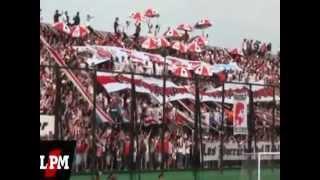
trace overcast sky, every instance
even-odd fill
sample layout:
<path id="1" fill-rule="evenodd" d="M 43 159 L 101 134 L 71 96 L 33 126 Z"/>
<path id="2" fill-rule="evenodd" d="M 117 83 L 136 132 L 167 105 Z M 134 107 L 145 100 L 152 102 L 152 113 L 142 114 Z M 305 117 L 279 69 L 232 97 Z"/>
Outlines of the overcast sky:
<path id="1" fill-rule="evenodd" d="M 95 28 L 100 30 L 113 31 L 113 22 L 116 16 L 120 18 L 120 23 L 125 22 L 132 12 L 141 11 L 141 12 L 150 7 L 155 8 L 160 14 L 160 18 L 152 20 L 161 25 L 161 34 L 166 30 L 168 26 L 176 27 L 179 23 L 186 23 L 193 24 L 201 18 L 208 18 L 213 22 L 213 26 L 205 31 L 209 34 L 209 44 L 215 46 L 220 46 L 228 48 L 236 48 L 240 47 L 243 38 L 248 38 L 257 39 L 263 41 L 272 42 L 274 51 L 280 48 L 280 0 L 40 0 L 40 4 L 44 21 L 52 23 L 54 11 L 57 9 L 60 11 L 67 10 L 71 19 L 79 10 L 83 24 L 85 15 L 88 13 L 95 17 L 91 24 Z M 201 34 L 201 31 L 197 30 L 192 34 Z"/>

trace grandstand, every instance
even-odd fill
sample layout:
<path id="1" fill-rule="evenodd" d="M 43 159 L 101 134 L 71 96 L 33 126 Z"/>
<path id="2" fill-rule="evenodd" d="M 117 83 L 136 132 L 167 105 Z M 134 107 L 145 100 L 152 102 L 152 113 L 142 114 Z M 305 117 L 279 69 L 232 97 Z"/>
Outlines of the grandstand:
<path id="1" fill-rule="evenodd" d="M 249 179 L 249 174 L 256 177 L 255 156 L 248 160 L 244 153 L 271 152 L 280 152 L 280 57 L 271 53 L 266 43 L 257 46 L 251 40 L 244 40 L 241 50 L 215 47 L 200 43 L 202 36 L 186 38 L 182 36 L 177 39 L 168 36 L 168 31 L 164 35 L 150 36 L 127 35 L 125 31 L 113 32 L 104 32 L 93 29 L 89 31 L 85 25 L 66 25 L 62 22 L 40 24 L 40 115 L 50 115 L 54 117 L 54 130 L 42 135 L 41 140 L 77 140 L 76 156 L 73 168 L 73 180 L 86 179 L 97 171 L 104 172 L 103 179 L 111 172 L 117 172 L 119 179 L 156 179 L 161 172 L 165 172 L 165 179 Z M 262 157 L 262 179 L 278 179 L 280 157 Z M 236 97 L 245 94 L 247 106 L 244 130 L 235 134 L 237 114 L 235 110 Z M 175 47 L 174 44 L 181 42 L 188 44 L 185 51 Z M 72 34 L 78 28 L 78 37 Z M 81 28 L 87 31 L 83 36 Z M 244 162 L 252 163 L 249 167 Z M 65 28 L 70 29 L 66 33 Z"/>

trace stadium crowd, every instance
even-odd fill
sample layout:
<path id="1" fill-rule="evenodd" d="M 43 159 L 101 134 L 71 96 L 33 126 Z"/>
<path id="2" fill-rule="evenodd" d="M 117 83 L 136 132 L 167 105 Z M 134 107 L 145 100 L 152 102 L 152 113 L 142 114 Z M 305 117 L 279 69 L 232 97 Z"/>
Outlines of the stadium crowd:
<path id="1" fill-rule="evenodd" d="M 101 107 L 116 123 L 112 126 L 97 120 L 95 133 L 92 132 L 94 128 L 92 121 L 93 109 L 65 74 L 60 71 L 61 95 L 59 101 L 59 113 L 61 120 L 61 127 L 60 137 L 66 140 L 77 140 L 76 151 L 75 172 L 86 170 L 94 167 L 103 170 L 119 169 L 118 170 L 128 169 L 130 158 L 130 148 L 133 148 L 133 160 L 136 166 L 142 169 L 159 169 L 162 159 L 166 168 L 190 168 L 194 146 L 193 137 L 194 130 L 190 124 L 178 124 L 177 110 L 190 119 L 193 119 L 194 102 L 190 100 L 184 100 L 180 102 L 167 102 L 165 118 L 166 125 L 164 135 L 163 152 L 161 152 L 160 122 L 162 122 L 162 105 L 156 102 L 147 94 L 137 93 L 136 102 L 137 122 L 138 126 L 137 135 L 133 145 L 131 144 L 130 125 L 131 102 L 132 98 L 130 92 L 126 90 L 108 94 L 102 86 L 98 85 L 96 100 L 97 106 Z M 58 52 L 70 68 L 83 68 L 72 70 L 88 93 L 93 97 L 94 85 L 93 73 L 85 60 L 93 54 L 77 52 L 73 47 L 87 45 L 103 45 L 114 46 L 161 54 L 164 49 L 157 51 L 149 51 L 141 48 L 141 44 L 146 37 L 140 35 L 141 24 L 137 24 L 135 32 L 132 36 L 128 35 L 125 28 L 120 29 L 120 21 L 117 17 L 114 23 L 114 32 L 102 32 L 94 29 L 89 25 L 94 16 L 87 15 L 86 26 L 90 29 L 90 33 L 84 38 L 73 38 L 66 34 L 57 31 L 49 24 L 41 23 L 40 28 L 41 35 L 48 43 L 54 49 Z M 253 82 L 262 81 L 266 84 L 280 85 L 280 55 L 272 55 L 271 50 L 271 44 L 245 39 L 244 38 L 240 52 L 230 51 L 224 48 L 212 47 L 207 46 L 201 53 L 190 53 L 182 54 L 169 48 L 165 49 L 170 56 L 202 61 L 212 64 L 224 64 L 236 62 L 243 71 L 225 71 L 226 81 Z M 40 44 L 40 82 L 40 114 L 55 114 L 57 83 L 56 73 L 55 69 L 49 66 L 56 63 L 41 41 Z M 201 103 L 201 111 L 204 121 L 209 121 L 209 126 L 204 127 L 204 142 L 220 142 L 220 136 L 217 130 L 222 122 L 221 107 L 217 104 Z M 273 131 L 271 127 L 272 115 L 272 107 L 270 102 L 261 102 L 255 104 L 256 131 L 257 141 L 270 141 Z M 129 58 L 120 60 L 113 56 L 110 61 L 98 65 L 98 69 L 108 71 L 130 72 L 133 68 Z M 241 135 L 232 136 L 232 115 L 231 110 L 225 110 L 224 123 L 227 128 L 224 143 L 235 142 L 240 145 L 246 142 L 246 137 Z M 62 21 L 71 27 L 81 24 L 78 12 L 71 23 L 67 11 L 61 13 L 57 11 L 54 16 L 54 23 Z M 156 74 L 161 75 L 163 66 L 157 65 L 153 68 L 149 69 L 140 64 L 135 64 L 133 69 L 138 73 L 143 73 L 151 75 Z M 183 80 L 171 77 L 172 81 L 179 85 L 193 85 L 192 80 Z M 279 105 L 276 109 L 277 129 L 279 129 Z M 54 139 L 52 134 L 48 137 L 41 137 L 45 139 Z M 155 25 L 155 30 L 159 34 L 159 25 Z M 203 83 L 201 87 L 207 87 L 209 83 Z M 127 21 L 124 26 L 130 26 Z M 91 163 L 96 158 L 96 164 Z M 184 37 L 187 42 L 191 39 Z M 156 122 L 148 125 L 149 121 Z"/>

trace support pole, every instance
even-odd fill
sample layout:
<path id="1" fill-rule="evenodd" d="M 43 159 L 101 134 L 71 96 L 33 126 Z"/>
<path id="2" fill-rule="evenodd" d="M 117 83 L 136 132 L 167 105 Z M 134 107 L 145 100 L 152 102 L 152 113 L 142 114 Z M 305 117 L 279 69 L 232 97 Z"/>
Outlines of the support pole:
<path id="1" fill-rule="evenodd" d="M 201 123 L 202 125 L 201 114 L 200 100 L 199 93 L 199 78 L 196 74 L 195 76 L 195 115 L 195 119 L 198 125 L 197 126 L 199 130 L 198 131 L 199 133 L 194 134 L 198 137 L 197 138 L 198 141 L 200 137 L 200 142 L 201 143 L 197 142 L 197 148 L 198 154 L 196 154 L 197 158 L 197 168 L 203 168 L 203 160 L 202 143 L 202 130 Z"/>
<path id="2" fill-rule="evenodd" d="M 249 105 L 248 122 L 248 153 L 252 153 L 253 152 L 252 143 L 252 139 L 254 135 L 255 137 L 255 126 L 254 117 L 254 113 L 253 108 L 254 110 L 253 103 L 253 97 L 252 88 L 252 84 L 249 84 L 249 94 L 248 92 L 249 98 Z M 252 169 L 249 167 L 249 180 L 253 179 L 252 178 Z M 252 158 L 253 157 L 249 156 L 249 165 L 250 165 Z"/>
<path id="3" fill-rule="evenodd" d="M 276 134 L 275 127 L 275 111 L 276 107 L 275 92 L 275 87 L 271 87 L 273 88 L 273 100 L 272 104 L 273 108 L 272 109 L 272 119 L 271 134 L 271 152 L 275 152 L 276 151 L 275 146 L 275 132 Z M 272 157 L 272 161 L 271 161 L 273 165 L 273 155 Z M 272 165 L 272 173 L 274 169 Z M 260 179 L 260 176 L 259 177 Z"/>
<path id="4" fill-rule="evenodd" d="M 224 150 L 223 152 L 224 146 L 223 147 L 224 141 L 224 109 L 225 93 L 225 83 L 223 83 L 222 88 L 222 97 L 221 114 L 220 135 L 220 144 L 219 159 L 220 163 L 219 168 L 221 173 L 223 173 L 223 158 Z"/>
<path id="5" fill-rule="evenodd" d="M 93 154 L 94 152 L 93 156 L 92 169 L 93 167 L 92 172 L 95 172 L 95 170 L 99 171 L 97 170 L 99 169 L 95 169 L 96 161 L 97 163 L 96 154 L 96 103 L 97 85 L 97 70 L 95 66 L 93 69 L 94 73 L 93 78 L 93 107 L 91 120 L 92 126 L 92 142 Z"/>
<path id="6" fill-rule="evenodd" d="M 195 170 L 197 170 L 198 169 L 200 164 L 199 161 L 200 160 L 199 157 L 199 126 L 198 109 L 199 104 L 198 89 L 198 78 L 196 74 L 194 75 L 195 79 L 195 110 L 194 117 L 195 125 L 194 138 L 194 142 L 193 159 L 193 165 Z"/>
<path id="7" fill-rule="evenodd" d="M 134 138 L 137 142 L 137 144 L 138 146 L 136 127 L 136 102 L 136 98 L 134 78 L 134 71 L 132 66 L 131 71 L 131 97 L 130 122 L 130 130 L 131 134 L 130 139 L 130 164 L 129 168 L 130 178 L 132 180 L 133 178 L 132 173 L 133 173 L 132 171 L 136 169 L 136 166 L 134 166 Z M 136 153 L 136 164 L 138 164 L 138 150 Z M 135 147 L 137 148 L 139 147 Z"/>
<path id="8" fill-rule="evenodd" d="M 252 86 L 253 85 L 249 84 L 249 94 L 248 92 L 249 98 L 249 106 L 248 110 L 249 108 L 248 119 L 248 153 L 252 153 L 253 152 L 252 143 L 254 127 L 253 112 L 253 103 Z"/>
<path id="9" fill-rule="evenodd" d="M 261 164 L 260 159 L 261 159 L 261 155 L 258 151 L 258 180 L 260 180 L 260 172 L 261 174 L 260 168 Z"/>
<path id="10" fill-rule="evenodd" d="M 163 77 L 163 90 L 162 95 L 163 93 L 162 111 L 162 118 L 160 134 L 161 134 L 161 173 L 163 173 L 164 167 L 164 138 L 165 120 L 165 116 L 166 112 L 165 108 L 166 100 L 166 85 L 167 71 L 166 56 L 164 56 L 164 60 Z"/>
<path id="11" fill-rule="evenodd" d="M 56 65 L 55 67 L 54 65 L 54 70 L 56 78 L 56 86 L 55 103 L 55 112 L 54 110 L 55 118 L 55 126 L 54 139 L 57 140 L 62 140 L 63 126 L 62 127 L 61 114 L 61 82 L 60 71 L 58 65 Z"/>
<path id="12" fill-rule="evenodd" d="M 274 135 L 276 131 L 275 130 L 275 111 L 276 107 L 275 92 L 275 87 L 273 87 L 273 101 L 272 105 L 273 103 L 272 116 L 272 120 L 271 135 L 271 140 L 272 146 L 271 151 L 274 152 L 275 152 L 275 145 L 274 143 L 275 139 L 274 141 L 275 136 Z"/>

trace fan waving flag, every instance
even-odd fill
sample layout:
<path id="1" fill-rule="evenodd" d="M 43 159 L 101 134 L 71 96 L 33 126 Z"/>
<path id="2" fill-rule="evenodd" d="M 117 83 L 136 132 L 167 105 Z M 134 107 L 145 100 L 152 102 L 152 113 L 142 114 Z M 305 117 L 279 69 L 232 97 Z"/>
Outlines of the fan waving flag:
<path id="1" fill-rule="evenodd" d="M 80 38 L 84 37 L 90 33 L 90 32 L 86 27 L 81 25 L 77 25 L 77 26 L 72 27 L 71 32 L 71 36 L 76 38 Z"/>
<path id="2" fill-rule="evenodd" d="M 53 26 L 53 28 L 57 30 L 58 31 L 63 32 L 69 34 L 70 34 L 71 30 L 70 29 L 66 24 L 62 22 L 57 22 L 59 23 L 54 23 Z"/>

